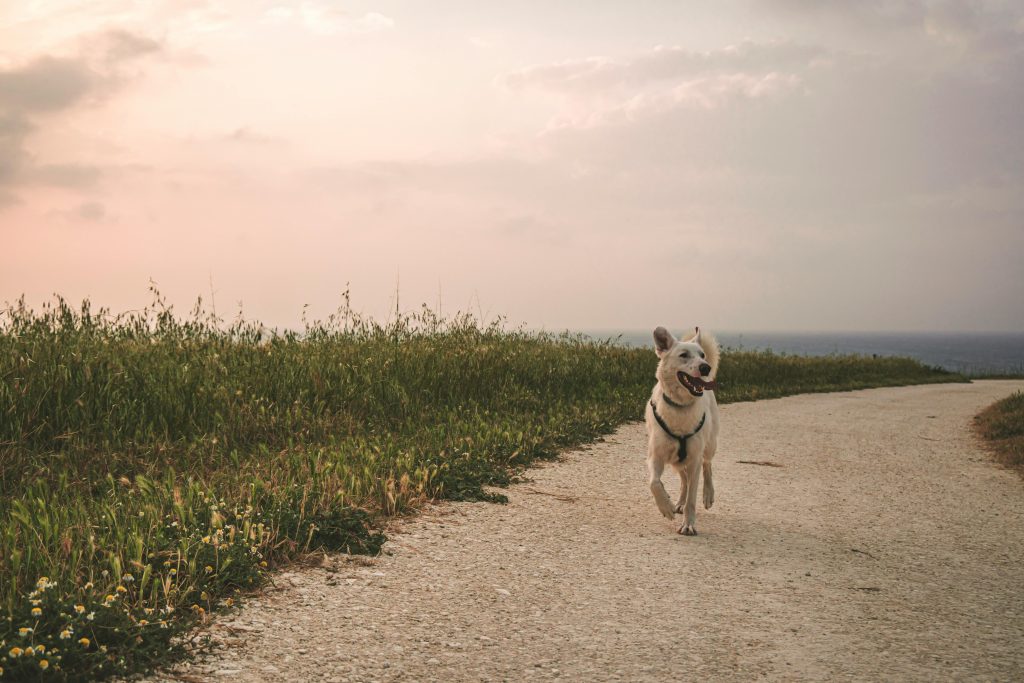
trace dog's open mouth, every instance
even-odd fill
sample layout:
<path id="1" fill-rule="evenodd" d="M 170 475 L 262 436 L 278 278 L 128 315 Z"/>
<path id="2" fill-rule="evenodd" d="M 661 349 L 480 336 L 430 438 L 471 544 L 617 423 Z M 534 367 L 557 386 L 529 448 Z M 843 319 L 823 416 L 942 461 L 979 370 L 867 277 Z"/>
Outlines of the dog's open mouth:
<path id="1" fill-rule="evenodd" d="M 694 377 L 680 370 L 677 374 L 678 379 L 683 386 L 694 396 L 701 396 L 705 390 L 713 390 L 717 388 L 717 383 L 713 381 L 703 379 L 698 377 Z"/>

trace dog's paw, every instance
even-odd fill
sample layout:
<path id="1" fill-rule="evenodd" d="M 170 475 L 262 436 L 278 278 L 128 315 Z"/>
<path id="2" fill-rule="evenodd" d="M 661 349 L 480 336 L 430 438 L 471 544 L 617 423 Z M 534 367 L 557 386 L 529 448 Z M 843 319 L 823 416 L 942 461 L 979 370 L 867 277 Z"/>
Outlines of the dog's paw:
<path id="1" fill-rule="evenodd" d="M 706 486 L 705 485 L 703 493 L 703 502 L 705 509 L 709 509 L 713 506 L 714 500 L 714 489 Z"/>
<path id="2" fill-rule="evenodd" d="M 661 511 L 664 517 L 670 520 L 674 520 L 675 512 L 671 509 L 663 509 Z"/>
<path id="3" fill-rule="evenodd" d="M 679 514 L 683 514 L 685 509 L 685 501 L 681 501 L 676 505 L 675 509 L 675 513 Z"/>
<path id="4" fill-rule="evenodd" d="M 680 527 L 678 533 L 686 536 L 696 536 L 697 532 L 693 524 L 685 524 Z"/>

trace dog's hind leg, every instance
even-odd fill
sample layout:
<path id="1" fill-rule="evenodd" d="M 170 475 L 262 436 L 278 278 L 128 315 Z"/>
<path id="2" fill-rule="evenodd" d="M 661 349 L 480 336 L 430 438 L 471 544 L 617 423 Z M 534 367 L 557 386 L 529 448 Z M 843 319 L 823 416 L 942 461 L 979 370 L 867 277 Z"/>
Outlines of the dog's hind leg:
<path id="1" fill-rule="evenodd" d="M 697 535 L 695 527 L 696 506 L 697 488 L 699 480 L 699 473 L 695 464 L 687 473 L 687 483 L 685 501 L 685 515 L 684 524 L 679 528 L 679 533 L 684 535 L 693 536 Z"/>
<path id="2" fill-rule="evenodd" d="M 686 470 L 678 467 L 675 467 L 680 480 L 680 493 L 675 508 L 675 512 L 680 514 L 684 513 L 687 490 L 687 474 Z"/>
<path id="3" fill-rule="evenodd" d="M 714 489 L 712 473 L 712 463 L 710 457 L 705 457 L 703 464 L 703 501 L 705 509 L 710 509 L 714 502 Z"/>
<path id="4" fill-rule="evenodd" d="M 659 511 L 669 520 L 674 519 L 674 512 L 672 504 L 668 494 L 661 480 L 661 476 L 665 465 L 655 457 L 650 457 L 647 462 L 649 474 L 650 488 Z"/>

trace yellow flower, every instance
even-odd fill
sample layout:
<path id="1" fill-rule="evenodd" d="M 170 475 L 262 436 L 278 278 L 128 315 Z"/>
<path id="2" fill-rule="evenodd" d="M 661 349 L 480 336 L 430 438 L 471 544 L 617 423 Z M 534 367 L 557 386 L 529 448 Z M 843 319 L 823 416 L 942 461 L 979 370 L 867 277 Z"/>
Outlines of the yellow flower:
<path id="1" fill-rule="evenodd" d="M 85 608 L 84 605 L 78 604 L 74 606 L 75 611 L 79 614 L 83 614 L 85 612 Z"/>
<path id="2" fill-rule="evenodd" d="M 31 611 L 31 615 L 35 617 L 40 617 L 42 614 L 42 610 L 38 607 L 34 607 Z"/>
<path id="3" fill-rule="evenodd" d="M 20 647 L 15 647 L 10 649 L 8 654 L 10 658 L 16 658 L 22 655 L 23 651 Z"/>
<path id="4" fill-rule="evenodd" d="M 49 581 L 48 577 L 44 576 L 38 579 L 37 584 L 38 588 L 42 589 L 46 587 Z"/>
<path id="5" fill-rule="evenodd" d="M 126 593 L 127 589 L 122 585 L 118 585 L 116 588 L 116 592 L 119 593 Z"/>
<path id="6" fill-rule="evenodd" d="M 265 561 L 261 561 L 259 564 L 260 567 L 266 568 L 268 565 L 269 564 Z"/>
<path id="7" fill-rule="evenodd" d="M 177 574 L 177 570 L 175 568 L 171 568 L 169 572 L 170 576 L 174 576 Z"/>
<path id="8" fill-rule="evenodd" d="M 24 652 L 24 656 L 32 656 L 36 653 L 35 652 L 32 646 L 29 646 L 25 648 Z"/>
<path id="9" fill-rule="evenodd" d="M 66 640 L 70 638 L 72 634 L 72 633 L 69 629 L 65 629 L 60 632 L 59 636 L 61 640 Z"/>
<path id="10" fill-rule="evenodd" d="M 43 659 L 39 661 L 39 667 L 44 670 L 48 668 L 49 664 L 48 660 L 44 659 Z"/>
<path id="11" fill-rule="evenodd" d="M 149 624 L 148 620 L 142 619 L 137 623 L 141 626 L 144 626 Z"/>
<path id="12" fill-rule="evenodd" d="M 209 574 L 213 572 L 213 567 L 209 565 L 208 565 L 204 567 L 206 573 Z"/>
<path id="13" fill-rule="evenodd" d="M 81 637 L 78 642 L 84 647 L 88 647 L 90 644 L 90 639 L 86 637 Z"/>
<path id="14" fill-rule="evenodd" d="M 206 591 L 202 591 L 200 597 L 201 600 L 208 601 L 209 599 L 208 593 Z"/>
<path id="15" fill-rule="evenodd" d="M 23 637 L 27 635 L 33 631 L 34 630 L 30 627 L 20 627 L 19 630 L 19 635 Z"/>
<path id="16" fill-rule="evenodd" d="M 103 645 L 102 644 L 99 648 L 101 652 L 106 653 L 107 651 L 107 646 Z"/>
<path id="17" fill-rule="evenodd" d="M 89 581 L 91 582 L 87 582 L 84 587 L 85 590 L 88 590 L 93 588 L 93 582 Z"/>
<path id="18" fill-rule="evenodd" d="M 208 544 L 212 541 L 211 540 L 210 536 L 207 535 L 202 538 L 202 542 Z"/>

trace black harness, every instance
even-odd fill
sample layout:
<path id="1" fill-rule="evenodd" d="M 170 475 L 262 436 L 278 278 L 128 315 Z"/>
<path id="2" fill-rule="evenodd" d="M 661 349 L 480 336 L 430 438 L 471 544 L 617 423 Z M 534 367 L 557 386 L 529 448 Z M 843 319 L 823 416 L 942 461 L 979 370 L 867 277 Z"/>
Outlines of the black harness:
<path id="1" fill-rule="evenodd" d="M 692 433 L 681 436 L 676 434 L 670 430 L 668 426 L 658 412 L 653 398 L 650 403 L 654 417 L 663 431 L 678 442 L 679 448 L 678 457 L 680 462 L 683 462 L 687 456 L 686 447 L 687 440 L 695 435 L 701 430 L 705 423 L 706 417 L 706 411 L 702 416 L 701 420 Z M 672 401 L 666 396 L 662 395 L 664 400 L 671 405 L 678 407 L 684 407 L 679 404 Z"/>

